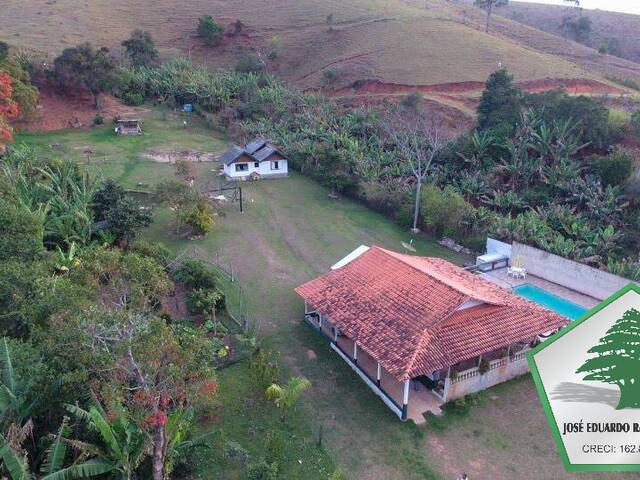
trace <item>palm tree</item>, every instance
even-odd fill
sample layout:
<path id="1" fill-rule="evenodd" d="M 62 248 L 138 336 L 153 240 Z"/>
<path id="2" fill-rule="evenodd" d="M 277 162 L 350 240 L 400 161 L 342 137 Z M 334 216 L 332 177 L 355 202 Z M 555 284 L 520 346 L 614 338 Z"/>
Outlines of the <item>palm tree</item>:
<path id="1" fill-rule="evenodd" d="M 292 377 L 284 387 L 277 384 L 273 384 L 266 389 L 266 396 L 275 403 L 276 406 L 282 410 L 282 422 L 286 421 L 289 412 L 296 404 L 304 391 L 311 387 L 311 382 L 304 377 Z"/>

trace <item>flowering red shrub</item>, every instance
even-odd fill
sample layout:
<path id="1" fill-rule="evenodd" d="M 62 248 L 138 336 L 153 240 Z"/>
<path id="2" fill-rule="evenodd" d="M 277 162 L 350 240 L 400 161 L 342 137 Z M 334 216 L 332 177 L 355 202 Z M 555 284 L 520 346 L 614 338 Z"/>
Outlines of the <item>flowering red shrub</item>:
<path id="1" fill-rule="evenodd" d="M 5 72 L 0 72 L 0 147 L 4 145 L 3 141 L 13 141 L 12 130 L 8 123 L 9 120 L 17 118 L 19 111 L 19 104 L 12 99 L 13 91 L 11 77 Z"/>

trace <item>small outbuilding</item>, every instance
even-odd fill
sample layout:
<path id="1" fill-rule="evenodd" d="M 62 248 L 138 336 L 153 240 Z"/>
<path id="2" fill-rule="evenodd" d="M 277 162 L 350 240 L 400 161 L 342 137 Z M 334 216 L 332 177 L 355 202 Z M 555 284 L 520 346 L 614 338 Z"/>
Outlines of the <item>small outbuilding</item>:
<path id="1" fill-rule="evenodd" d="M 258 137 L 243 146 L 234 145 L 220 157 L 226 177 L 231 180 L 255 180 L 263 178 L 275 178 L 288 176 L 288 160 L 277 147 L 262 138 Z"/>
<path id="2" fill-rule="evenodd" d="M 141 129 L 142 119 L 117 119 L 116 124 L 115 133 L 119 136 L 134 136 L 142 134 L 142 127 Z"/>

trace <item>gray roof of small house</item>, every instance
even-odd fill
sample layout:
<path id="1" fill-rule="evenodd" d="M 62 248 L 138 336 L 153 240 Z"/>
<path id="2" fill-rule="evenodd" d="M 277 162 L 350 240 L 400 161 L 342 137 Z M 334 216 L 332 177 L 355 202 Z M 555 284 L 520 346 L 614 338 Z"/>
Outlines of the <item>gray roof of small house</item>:
<path id="1" fill-rule="evenodd" d="M 269 158 L 272 154 L 276 153 L 283 154 L 273 145 L 268 143 L 263 139 L 258 137 L 243 147 L 234 145 L 222 155 L 221 154 L 220 160 L 223 164 L 228 166 L 236 161 L 245 154 L 256 161 L 261 162 Z"/>
<path id="2" fill-rule="evenodd" d="M 260 137 L 257 137 L 245 145 L 244 149 L 247 153 L 252 154 L 253 154 L 260 149 L 267 143 L 264 139 Z"/>
<path id="3" fill-rule="evenodd" d="M 271 155 L 278 152 L 278 151 L 275 147 L 268 144 L 267 145 L 259 150 L 253 154 L 254 158 L 260 162 L 265 160 Z"/>
<path id="4" fill-rule="evenodd" d="M 244 154 L 246 153 L 244 149 L 234 144 L 230 149 L 225 152 L 220 158 L 220 161 L 226 165 L 229 165 L 235 161 Z"/>

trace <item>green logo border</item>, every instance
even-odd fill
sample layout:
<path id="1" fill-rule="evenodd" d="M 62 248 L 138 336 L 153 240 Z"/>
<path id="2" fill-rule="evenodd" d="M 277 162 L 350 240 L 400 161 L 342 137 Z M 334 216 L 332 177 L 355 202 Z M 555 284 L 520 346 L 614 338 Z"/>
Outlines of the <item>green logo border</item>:
<path id="1" fill-rule="evenodd" d="M 535 355 L 565 335 L 603 309 L 630 291 L 640 294 L 640 286 L 631 283 L 614 294 L 573 322 L 553 336 L 527 353 L 527 358 L 533 379 L 541 401 L 555 441 L 565 468 L 568 472 L 633 472 L 640 471 L 640 464 L 572 464 L 569 459 L 561 434 L 559 430 L 545 389 L 535 360 Z"/>

